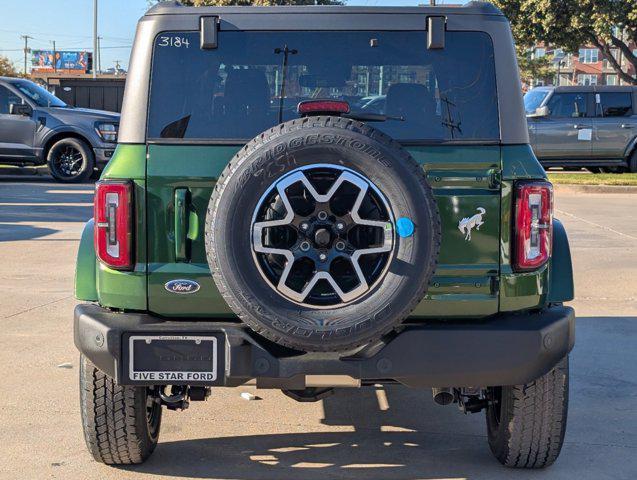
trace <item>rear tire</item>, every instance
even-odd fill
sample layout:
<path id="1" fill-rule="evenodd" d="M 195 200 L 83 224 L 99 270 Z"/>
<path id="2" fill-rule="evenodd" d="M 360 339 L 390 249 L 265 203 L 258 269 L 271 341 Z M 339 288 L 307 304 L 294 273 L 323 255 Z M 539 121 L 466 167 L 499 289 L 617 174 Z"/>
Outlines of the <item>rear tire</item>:
<path id="1" fill-rule="evenodd" d="M 628 162 L 628 171 L 631 173 L 637 173 L 637 149 L 635 150 L 634 150 Z"/>
<path id="2" fill-rule="evenodd" d="M 62 183 L 81 183 L 87 181 L 94 171 L 95 161 L 93 152 L 90 146 L 85 142 L 76 138 L 69 137 L 57 141 L 49 150 L 47 154 L 47 162 L 50 172 L 54 179 Z"/>
<path id="3" fill-rule="evenodd" d="M 557 459 L 563 443 L 567 420 L 569 371 L 568 356 L 566 356 L 547 374 L 525 385 L 495 387 L 490 389 L 494 402 L 488 407 L 486 415 L 489 445 L 493 454 L 504 465 L 509 467 L 534 469 L 549 466 Z"/>
<path id="4" fill-rule="evenodd" d="M 157 445 L 161 422 L 161 405 L 148 395 L 147 387 L 120 386 L 116 384 L 114 379 L 97 369 L 85 356 L 81 354 L 80 363 L 80 398 L 82 423 L 86 444 L 91 454 L 96 461 L 112 465 L 138 464 L 144 462 L 152 453 Z"/>

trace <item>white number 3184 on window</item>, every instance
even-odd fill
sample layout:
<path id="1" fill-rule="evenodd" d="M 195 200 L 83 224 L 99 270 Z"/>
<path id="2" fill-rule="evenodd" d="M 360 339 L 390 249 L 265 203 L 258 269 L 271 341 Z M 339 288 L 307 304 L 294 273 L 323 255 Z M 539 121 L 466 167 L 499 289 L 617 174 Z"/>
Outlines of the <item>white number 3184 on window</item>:
<path id="1" fill-rule="evenodd" d="M 188 38 L 176 36 L 160 36 L 158 44 L 160 47 L 189 48 L 189 42 Z"/>

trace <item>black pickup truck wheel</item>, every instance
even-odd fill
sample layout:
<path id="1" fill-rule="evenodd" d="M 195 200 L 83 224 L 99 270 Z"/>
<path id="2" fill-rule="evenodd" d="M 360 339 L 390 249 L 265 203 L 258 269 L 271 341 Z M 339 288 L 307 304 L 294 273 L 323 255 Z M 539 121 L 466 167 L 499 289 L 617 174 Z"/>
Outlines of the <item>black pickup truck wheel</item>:
<path id="1" fill-rule="evenodd" d="M 255 331 L 282 345 L 305 351 L 344 351 L 370 342 L 393 330 L 415 307 L 424 295 L 436 265 L 440 242 L 440 219 L 435 201 L 422 169 L 401 146 L 386 135 L 368 125 L 344 118 L 326 116 L 303 118 L 282 124 L 258 136 L 237 153 L 221 175 L 210 201 L 206 223 L 206 248 L 209 264 L 219 291 L 236 314 Z"/>
<path id="2" fill-rule="evenodd" d="M 93 173 L 95 164 L 94 154 L 90 146 L 85 142 L 77 138 L 69 137 L 57 141 L 49 150 L 47 156 L 47 162 L 51 175 L 58 181 L 64 183 L 80 183 L 88 180 Z"/>
<path id="3" fill-rule="evenodd" d="M 89 451 L 95 460 L 107 464 L 115 465 L 138 464 L 146 460 L 152 453 L 157 445 L 161 422 L 161 405 L 156 399 L 149 395 L 146 387 L 121 386 L 116 384 L 115 380 L 97 369 L 85 356 L 81 354 L 80 365 L 80 401 L 82 422 L 85 440 Z"/>
<path id="4" fill-rule="evenodd" d="M 487 410 L 487 424 L 489 444 L 493 453 L 500 462 L 506 466 L 520 468 L 541 468 L 551 465 L 559 455 L 563 443 L 567 420 L 569 372 L 568 356 L 566 356 L 548 373 L 528 384 L 493 388 L 490 389 L 492 403 Z"/>

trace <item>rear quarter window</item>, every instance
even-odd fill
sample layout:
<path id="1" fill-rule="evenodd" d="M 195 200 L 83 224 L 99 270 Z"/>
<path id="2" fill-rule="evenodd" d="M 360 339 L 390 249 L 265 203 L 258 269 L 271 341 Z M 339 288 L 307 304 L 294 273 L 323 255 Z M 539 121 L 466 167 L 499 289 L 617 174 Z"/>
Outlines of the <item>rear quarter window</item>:
<path id="1" fill-rule="evenodd" d="M 628 92 L 609 92 L 596 94 L 596 98 L 598 98 L 597 111 L 597 116 L 608 117 L 619 117 L 630 116 L 633 114 L 632 101 L 632 95 Z"/>
<path id="2" fill-rule="evenodd" d="M 489 35 L 479 32 L 447 32 L 445 49 L 427 50 L 426 32 L 296 32 L 252 32 L 228 31 L 219 33 L 217 50 L 199 49 L 199 34 L 195 32 L 169 32 L 161 34 L 155 39 L 147 133 L 149 139 L 236 140 L 245 141 L 282 121 L 298 118 L 297 105 L 302 100 L 322 98 L 341 99 L 349 102 L 352 112 L 383 114 L 393 118 L 373 125 L 396 139 L 404 141 L 495 141 L 499 139 L 499 125 L 493 49 Z"/>

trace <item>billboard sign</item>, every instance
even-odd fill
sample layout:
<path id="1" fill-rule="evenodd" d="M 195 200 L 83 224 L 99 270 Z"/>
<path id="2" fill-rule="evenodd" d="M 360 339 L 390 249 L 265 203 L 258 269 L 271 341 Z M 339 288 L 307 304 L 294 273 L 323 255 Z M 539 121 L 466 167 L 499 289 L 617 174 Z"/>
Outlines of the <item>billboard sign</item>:
<path id="1" fill-rule="evenodd" d="M 90 52 L 82 51 L 65 51 L 39 50 L 32 50 L 32 68 L 40 71 L 51 71 L 55 70 L 81 72 L 86 72 L 90 71 L 92 55 Z"/>

